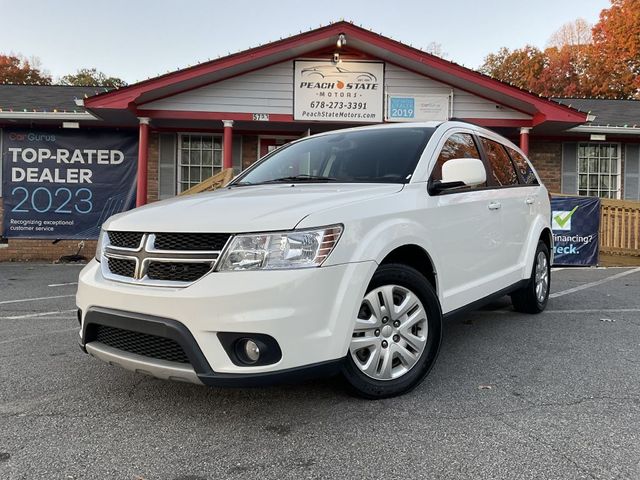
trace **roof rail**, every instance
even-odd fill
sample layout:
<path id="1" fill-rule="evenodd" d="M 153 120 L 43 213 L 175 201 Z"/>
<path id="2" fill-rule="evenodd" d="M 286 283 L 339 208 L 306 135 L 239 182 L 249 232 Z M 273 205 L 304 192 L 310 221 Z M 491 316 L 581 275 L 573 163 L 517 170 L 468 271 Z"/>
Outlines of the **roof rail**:
<path id="1" fill-rule="evenodd" d="M 482 126 L 471 121 L 465 119 L 454 117 L 450 118 L 449 117 L 448 121 L 453 121 L 470 124 L 475 126 L 482 127 Z"/>

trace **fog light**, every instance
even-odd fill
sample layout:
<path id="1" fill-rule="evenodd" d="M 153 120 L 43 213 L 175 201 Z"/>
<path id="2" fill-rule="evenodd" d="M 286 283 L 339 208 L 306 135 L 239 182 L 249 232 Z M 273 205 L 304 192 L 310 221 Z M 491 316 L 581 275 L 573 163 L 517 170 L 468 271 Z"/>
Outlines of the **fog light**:
<path id="1" fill-rule="evenodd" d="M 260 357 L 260 349 L 258 345 L 252 340 L 246 340 L 244 343 L 244 351 L 245 357 L 248 363 L 253 363 L 257 362 Z"/>

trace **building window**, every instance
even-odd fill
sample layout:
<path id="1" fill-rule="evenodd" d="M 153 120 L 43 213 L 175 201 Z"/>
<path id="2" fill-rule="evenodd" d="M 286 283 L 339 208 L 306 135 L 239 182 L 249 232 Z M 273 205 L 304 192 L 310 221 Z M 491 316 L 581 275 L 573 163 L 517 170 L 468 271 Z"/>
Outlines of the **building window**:
<path id="1" fill-rule="evenodd" d="M 222 167 L 222 135 L 209 135 L 181 134 L 179 139 L 178 160 L 178 191 L 182 192 L 194 186 L 221 171 Z"/>
<path id="2" fill-rule="evenodd" d="M 620 175 L 621 165 L 620 145 L 612 143 L 607 144 L 599 143 L 580 143 L 578 146 L 578 194 L 586 196 L 597 196 L 603 198 L 620 198 Z"/>

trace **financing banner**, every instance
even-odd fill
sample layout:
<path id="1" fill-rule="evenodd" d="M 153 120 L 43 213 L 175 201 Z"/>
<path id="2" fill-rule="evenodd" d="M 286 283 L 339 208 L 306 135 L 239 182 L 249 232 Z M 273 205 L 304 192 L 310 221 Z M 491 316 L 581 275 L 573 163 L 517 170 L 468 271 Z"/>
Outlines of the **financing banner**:
<path id="1" fill-rule="evenodd" d="M 598 260 L 600 216 L 600 199 L 596 197 L 552 197 L 551 203 L 552 213 L 552 226 L 554 241 L 554 265 L 577 265 L 590 266 L 597 265 Z"/>
<path id="2" fill-rule="evenodd" d="M 294 120 L 344 122 L 382 122 L 384 106 L 384 64 L 379 62 L 342 62 L 336 63 L 329 61 L 294 61 Z"/>
<path id="3" fill-rule="evenodd" d="M 2 143 L 3 190 L 4 212 L 3 224 L 5 237 L 61 239 L 97 239 L 102 223 L 111 215 L 133 208 L 135 204 L 138 138 L 134 133 L 110 131 L 4 129 Z"/>

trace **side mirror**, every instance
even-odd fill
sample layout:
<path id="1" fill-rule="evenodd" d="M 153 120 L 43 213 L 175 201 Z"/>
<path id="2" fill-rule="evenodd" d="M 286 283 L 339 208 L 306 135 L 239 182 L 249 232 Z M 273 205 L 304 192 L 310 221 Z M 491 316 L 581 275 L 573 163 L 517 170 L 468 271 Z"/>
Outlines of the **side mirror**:
<path id="1" fill-rule="evenodd" d="M 474 186 L 482 184 L 486 182 L 486 171 L 482 161 L 474 158 L 458 158 L 446 161 L 442 167 L 442 180 L 434 182 L 430 187 L 430 193 L 438 193 L 445 190 L 467 186 Z"/>

